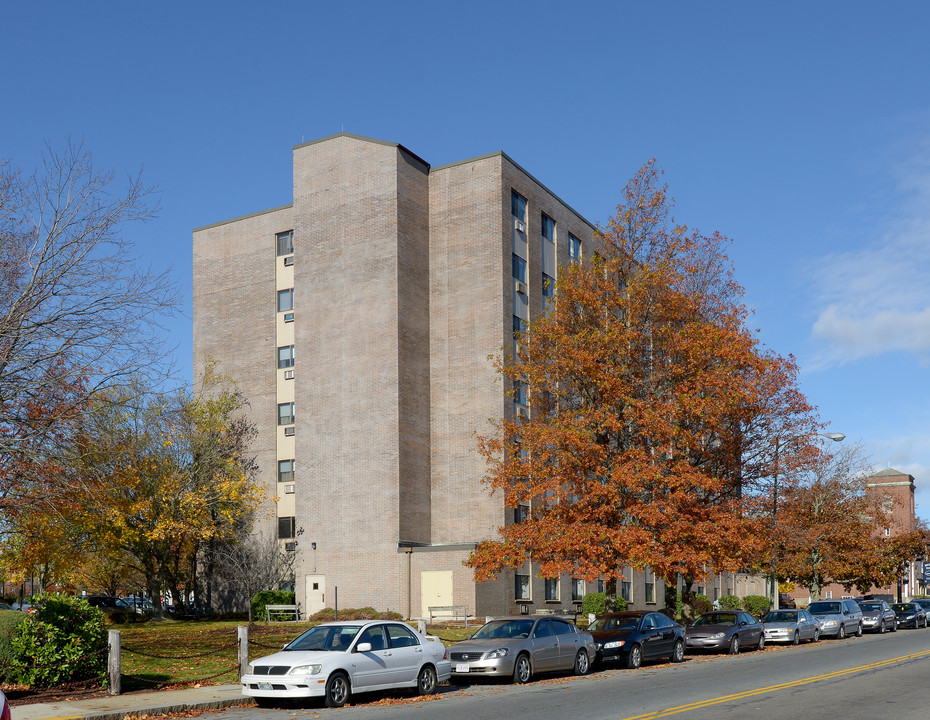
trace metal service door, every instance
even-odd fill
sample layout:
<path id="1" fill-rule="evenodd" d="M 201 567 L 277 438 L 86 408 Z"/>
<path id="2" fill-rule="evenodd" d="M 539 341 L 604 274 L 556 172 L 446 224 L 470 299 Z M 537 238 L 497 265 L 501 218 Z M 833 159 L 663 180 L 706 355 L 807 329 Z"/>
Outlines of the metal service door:
<path id="1" fill-rule="evenodd" d="M 421 617 L 429 619 L 429 606 L 453 606 L 453 571 L 421 571 Z"/>
<path id="2" fill-rule="evenodd" d="M 306 617 L 310 616 L 326 607 L 325 600 L 325 575 L 307 575 L 305 587 L 306 607 L 304 611 Z"/>

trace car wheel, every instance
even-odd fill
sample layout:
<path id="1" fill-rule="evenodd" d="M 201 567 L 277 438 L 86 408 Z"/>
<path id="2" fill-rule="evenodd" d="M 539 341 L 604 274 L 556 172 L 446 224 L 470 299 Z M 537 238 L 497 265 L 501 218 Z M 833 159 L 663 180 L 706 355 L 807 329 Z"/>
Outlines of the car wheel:
<path id="1" fill-rule="evenodd" d="M 879 633 L 883 635 L 886 631 L 886 625 L 884 620 L 882 620 L 879 627 Z"/>
<path id="2" fill-rule="evenodd" d="M 573 671 L 576 676 L 585 676 L 590 670 L 590 664 L 588 655 L 585 649 L 580 649 L 576 655 L 574 665 Z"/>
<path id="3" fill-rule="evenodd" d="M 898 628 L 897 618 L 894 622 L 891 628 L 891 632 L 896 632 Z"/>
<path id="4" fill-rule="evenodd" d="M 760 651 L 764 650 L 765 644 L 765 640 L 764 631 L 760 636 L 756 649 Z"/>
<path id="5" fill-rule="evenodd" d="M 417 683 L 417 691 L 419 695 L 427 695 L 432 694 L 436 691 L 438 682 L 436 671 L 431 665 L 424 665 L 419 672 Z"/>
<path id="6" fill-rule="evenodd" d="M 634 644 L 630 650 L 627 660 L 627 668 L 632 669 L 636 669 L 640 667 L 642 662 L 642 651 L 640 645 Z"/>
<path id="7" fill-rule="evenodd" d="M 795 645 L 799 645 L 800 641 L 800 635 L 799 630 L 796 630 L 793 636 L 792 643 Z"/>
<path id="8" fill-rule="evenodd" d="M 862 637 L 863 633 L 862 625 L 860 621 L 855 634 L 857 638 L 858 637 Z"/>
<path id="9" fill-rule="evenodd" d="M 838 631 L 837 635 L 837 639 L 845 639 L 846 637 L 846 633 L 845 626 L 841 624 Z"/>
<path id="10" fill-rule="evenodd" d="M 819 642 L 820 638 L 820 631 L 819 626 L 815 631 L 813 637 L 813 642 L 815 643 Z"/>
<path id="11" fill-rule="evenodd" d="M 731 639 L 728 650 L 729 654 L 734 655 L 738 654 L 740 649 L 740 644 L 739 637 L 735 634 Z"/>
<path id="12" fill-rule="evenodd" d="M 670 658 L 671 662 L 676 663 L 683 662 L 684 658 L 685 652 L 684 642 L 679 639 L 674 644 L 672 653 Z"/>
<path id="13" fill-rule="evenodd" d="M 513 674 L 513 682 L 517 684 L 525 684 L 530 680 L 532 672 L 530 662 L 528 657 L 526 654 L 522 654 L 517 657 L 515 662 Z"/>
<path id="14" fill-rule="evenodd" d="M 343 673 L 337 672 L 332 674 L 326 683 L 324 694 L 325 704 L 328 707 L 336 708 L 344 706 L 349 697 L 350 691 L 349 678 Z"/>

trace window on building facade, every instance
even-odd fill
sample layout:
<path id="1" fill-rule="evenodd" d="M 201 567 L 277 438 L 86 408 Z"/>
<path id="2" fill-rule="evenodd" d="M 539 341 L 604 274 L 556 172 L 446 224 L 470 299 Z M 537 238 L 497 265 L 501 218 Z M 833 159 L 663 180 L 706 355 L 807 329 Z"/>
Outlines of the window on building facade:
<path id="1" fill-rule="evenodd" d="M 575 262 L 579 261 L 581 258 L 581 241 L 570 233 L 568 237 L 569 253 L 569 257 L 570 261 Z"/>
<path id="2" fill-rule="evenodd" d="M 526 323 L 523 319 L 518 316 L 513 316 L 513 335 L 515 340 L 519 340 L 522 335 L 526 332 Z"/>
<path id="3" fill-rule="evenodd" d="M 526 283 L 527 279 L 526 266 L 526 261 L 518 255 L 514 253 L 512 256 L 512 275 L 514 279 L 520 282 Z"/>
<path id="4" fill-rule="evenodd" d="M 595 592 L 600 593 L 605 593 L 605 582 L 602 578 L 595 581 Z"/>
<path id="5" fill-rule="evenodd" d="M 542 275 L 542 293 L 544 298 L 548 301 L 553 299 L 555 295 L 555 279 L 544 273 Z"/>
<path id="6" fill-rule="evenodd" d="M 551 242 L 555 242 L 555 221 L 546 215 L 542 213 L 542 236 Z"/>
<path id="7" fill-rule="evenodd" d="M 512 214 L 515 218 L 524 222 L 526 221 L 526 199 L 515 191 L 512 191 Z"/>
<path id="8" fill-rule="evenodd" d="M 278 539 L 289 539 L 295 537 L 295 517 L 292 516 L 288 517 L 278 517 Z"/>
<path id="9" fill-rule="evenodd" d="M 646 603 L 655 603 L 655 576 L 650 568 L 646 568 L 644 573 L 645 577 L 645 588 L 644 599 Z"/>
<path id="10" fill-rule="evenodd" d="M 525 574 L 515 574 L 515 600 L 530 600 L 530 576 Z"/>
<path id="11" fill-rule="evenodd" d="M 528 396 L 525 382 L 520 380 L 513 380 L 513 400 L 515 404 L 527 406 L 528 404 Z"/>
<path id="12" fill-rule="evenodd" d="M 286 312 L 294 309 L 294 288 L 283 290 L 279 290 L 277 293 L 277 308 L 278 312 Z"/>
<path id="13" fill-rule="evenodd" d="M 279 369 L 286 368 L 294 367 L 294 345 L 289 345 L 287 346 L 282 346 L 277 348 L 277 366 Z"/>
<path id="14" fill-rule="evenodd" d="M 521 504 L 514 508 L 514 523 L 519 523 L 524 522 L 528 518 L 529 514 L 529 506 Z"/>
<path id="15" fill-rule="evenodd" d="M 584 580 L 576 578 L 572 578 L 571 583 L 571 596 L 572 602 L 579 602 L 583 600 L 584 594 Z"/>
<path id="16" fill-rule="evenodd" d="M 288 232 L 277 233 L 276 237 L 277 255 L 279 256 L 292 254 L 294 252 L 293 247 L 293 231 L 286 231 Z"/>
<path id="17" fill-rule="evenodd" d="M 545 581 L 545 600 L 550 601 L 560 601 L 559 582 L 559 578 L 547 578 Z"/>
<path id="18" fill-rule="evenodd" d="M 295 460 L 291 459 L 286 460 L 278 460 L 278 482 L 290 483 L 294 481 L 295 464 Z"/>
<path id="19" fill-rule="evenodd" d="M 294 401 L 289 403 L 278 403 L 278 425 L 291 425 L 295 423 L 295 405 Z"/>
<path id="20" fill-rule="evenodd" d="M 833 598 L 833 594 L 832 590 L 826 590 L 828 591 L 824 591 L 824 599 L 831 599 Z"/>
<path id="21" fill-rule="evenodd" d="M 625 571 L 623 578 L 620 583 L 620 596 L 630 604 L 632 601 L 632 587 L 631 574 Z"/>

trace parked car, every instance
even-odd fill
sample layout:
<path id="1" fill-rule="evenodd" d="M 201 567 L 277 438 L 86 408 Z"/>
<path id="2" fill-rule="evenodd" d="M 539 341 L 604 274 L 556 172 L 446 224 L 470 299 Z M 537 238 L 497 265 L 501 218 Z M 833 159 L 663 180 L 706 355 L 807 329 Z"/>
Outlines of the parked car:
<path id="1" fill-rule="evenodd" d="M 135 610 L 136 614 L 150 615 L 154 614 L 154 607 L 151 601 L 147 598 L 135 595 L 130 595 L 120 598 L 126 603 Z"/>
<path id="2" fill-rule="evenodd" d="M 327 707 L 342 707 L 352 694 L 397 688 L 415 688 L 420 695 L 435 693 L 438 683 L 450 679 L 450 664 L 446 650 L 437 637 L 420 634 L 402 622 L 376 621 L 342 621 L 322 624 L 309 629 L 276 653 L 253 661 L 241 679 L 243 696 L 254 698 L 259 705 L 268 705 L 277 699 L 323 697 Z"/>
<path id="3" fill-rule="evenodd" d="M 741 611 L 713 611 L 701 615 L 685 630 L 686 647 L 691 650 L 706 650 L 727 651 L 731 654 L 737 654 L 742 647 L 764 649 L 765 637 L 763 625 L 748 613 Z"/>
<path id="4" fill-rule="evenodd" d="M 93 607 L 101 608 L 105 612 L 114 612 L 123 611 L 129 613 L 134 613 L 134 608 L 122 599 L 114 596 L 96 595 L 90 595 L 85 597 L 86 601 Z"/>
<path id="5" fill-rule="evenodd" d="M 11 712 L 10 707 L 4 693 L 0 690 L 0 720 L 11 720 Z"/>
<path id="6" fill-rule="evenodd" d="M 930 598 L 916 598 L 911 601 L 916 603 L 922 607 L 930 616 Z"/>
<path id="7" fill-rule="evenodd" d="M 654 612 L 620 612 L 605 615 L 597 619 L 588 629 L 594 639 L 596 650 L 596 663 L 608 665 L 624 665 L 629 668 L 638 668 L 644 660 L 660 659 L 680 663 L 684 658 L 685 641 L 684 636 L 685 628 L 662 613 Z"/>
<path id="8" fill-rule="evenodd" d="M 858 603 L 863 615 L 862 623 L 864 631 L 872 631 L 882 633 L 887 631 L 896 632 L 898 624 L 896 614 L 888 603 L 882 600 L 859 600 Z"/>
<path id="9" fill-rule="evenodd" d="M 0 602 L 0 610 L 6 610 L 13 611 L 14 609 L 12 606 L 6 603 L 2 602 Z"/>
<path id="10" fill-rule="evenodd" d="M 904 602 L 891 605 L 897 617 L 898 626 L 905 628 L 909 627 L 916 628 L 922 627 L 926 628 L 928 624 L 928 619 L 926 610 L 919 604 L 915 602 Z"/>
<path id="11" fill-rule="evenodd" d="M 820 629 L 818 621 L 805 609 L 783 609 L 770 612 L 762 618 L 766 642 L 783 642 L 797 644 L 804 640 L 818 642 L 820 638 Z"/>
<path id="12" fill-rule="evenodd" d="M 850 635 L 861 636 L 863 631 L 862 618 L 862 612 L 857 603 L 851 599 L 844 599 L 840 600 L 827 600 L 815 601 L 806 608 L 818 621 L 822 637 L 832 636 L 838 639 L 843 639 Z"/>
<path id="13" fill-rule="evenodd" d="M 796 609 L 797 607 L 795 599 L 791 595 L 787 593 L 779 593 L 779 605 L 780 609 Z"/>
<path id="14" fill-rule="evenodd" d="M 468 639 L 450 646 L 449 653 L 452 664 L 452 680 L 459 680 L 469 677 L 511 677 L 514 683 L 527 683 L 535 673 L 570 669 L 577 675 L 587 674 L 596 655 L 595 641 L 590 633 L 581 631 L 567 619 L 552 616 L 532 617 L 518 616 L 495 619 L 485 624 Z"/>

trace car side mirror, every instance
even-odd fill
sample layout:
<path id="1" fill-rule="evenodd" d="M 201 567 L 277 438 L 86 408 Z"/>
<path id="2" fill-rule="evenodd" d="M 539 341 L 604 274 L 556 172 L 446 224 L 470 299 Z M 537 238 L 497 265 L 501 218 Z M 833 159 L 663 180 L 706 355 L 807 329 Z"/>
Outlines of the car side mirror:
<path id="1" fill-rule="evenodd" d="M 356 652 L 364 653 L 365 652 L 369 652 L 372 650 L 372 646 L 370 642 L 366 642 L 360 643 L 356 646 Z"/>

